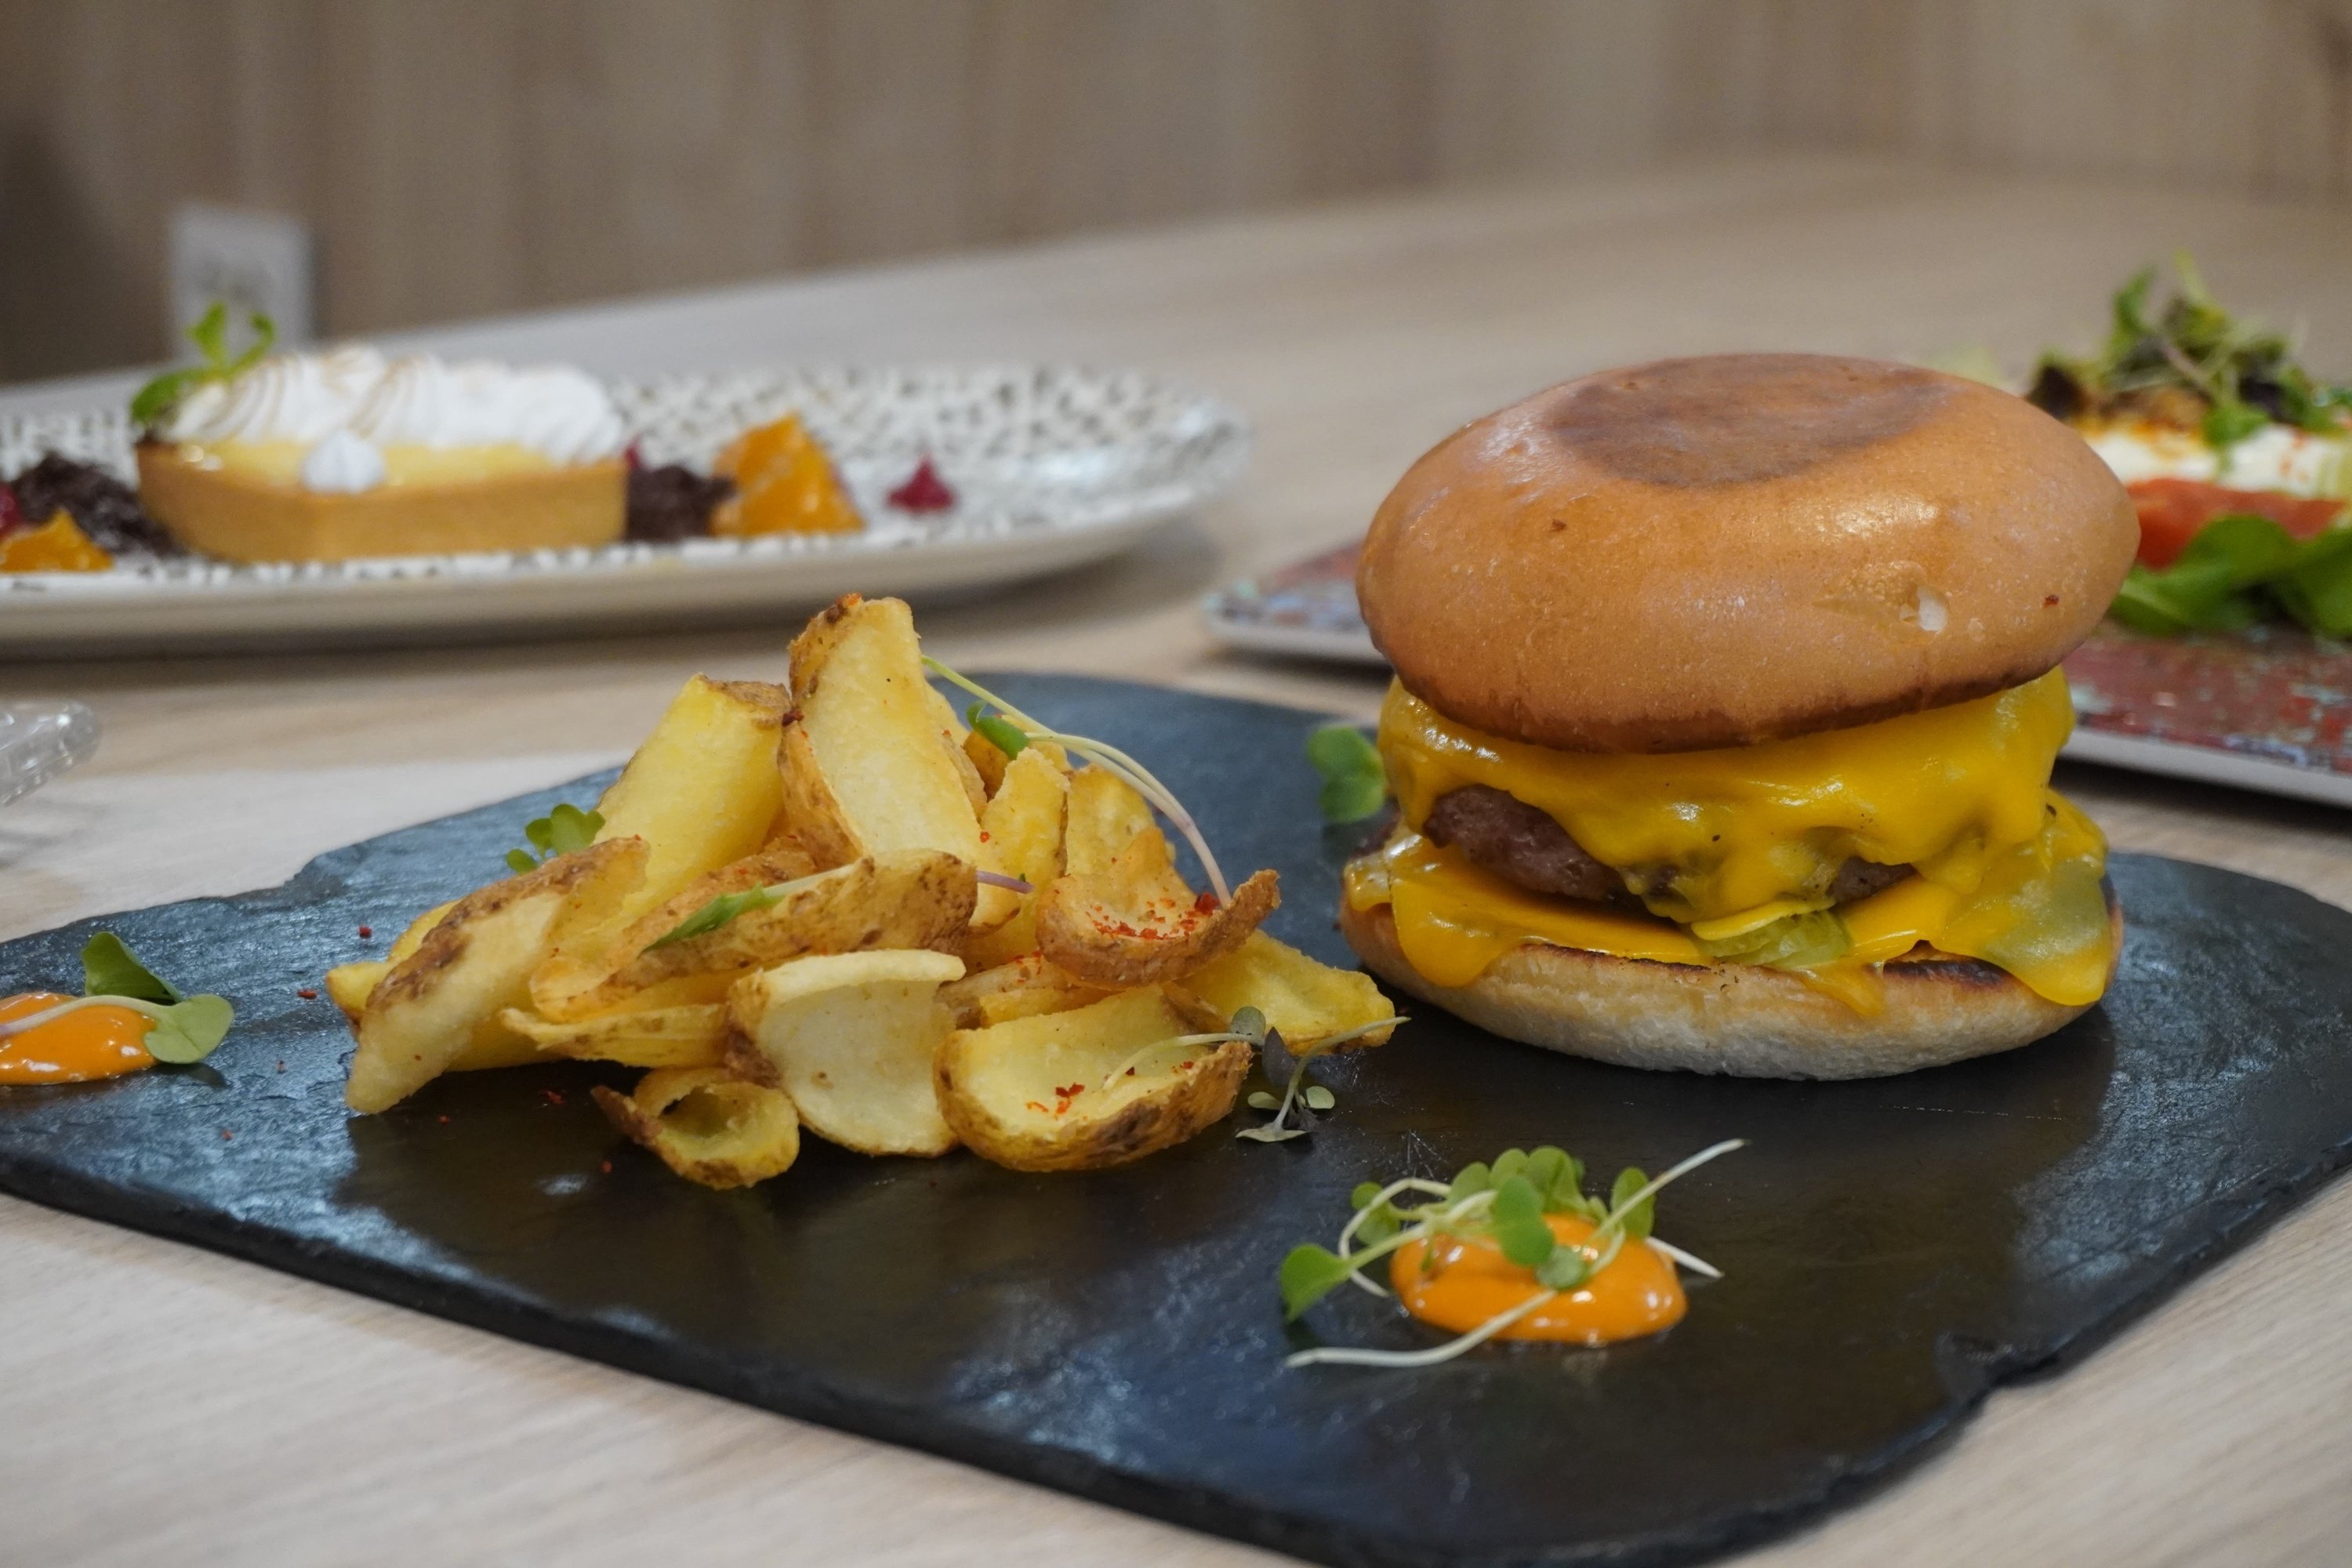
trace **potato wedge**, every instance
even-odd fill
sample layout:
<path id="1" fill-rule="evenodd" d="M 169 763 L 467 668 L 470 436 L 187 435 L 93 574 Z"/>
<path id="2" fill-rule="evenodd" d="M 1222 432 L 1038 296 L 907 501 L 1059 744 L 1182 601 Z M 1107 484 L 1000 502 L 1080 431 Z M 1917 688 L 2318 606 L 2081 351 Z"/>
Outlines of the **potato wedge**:
<path id="1" fill-rule="evenodd" d="M 366 1001 L 380 982 L 395 965 L 390 959 L 356 962 L 331 968 L 324 977 L 325 988 L 330 998 L 352 1024 L 356 1024 Z"/>
<path id="2" fill-rule="evenodd" d="M 455 907 L 454 901 L 436 906 L 415 919 L 390 945 L 385 960 L 360 961 L 331 969 L 324 977 L 328 994 L 350 1021 L 355 1025 L 368 995 L 392 968 L 415 952 L 430 931 Z"/>
<path id="3" fill-rule="evenodd" d="M 1151 809 L 1141 795 L 1119 777 L 1100 767 L 1089 765 L 1070 775 L 1064 857 L 1067 874 L 1090 877 L 1104 871 L 1134 843 L 1139 835 L 1160 833 Z"/>
<path id="4" fill-rule="evenodd" d="M 543 963 L 530 977 L 530 1004 L 542 1017 L 564 1023 L 614 1010 L 652 987 L 698 975 L 738 973 L 811 954 L 952 945 L 963 938 L 977 892 L 972 865 L 934 851 L 912 850 L 867 858 L 792 882 L 774 906 L 747 910 L 716 931 L 664 946 L 648 945 L 660 935 L 643 922 L 631 930 L 644 944 L 617 943 L 593 960 Z"/>
<path id="5" fill-rule="evenodd" d="M 1181 900 L 1165 890 L 1173 873 L 1165 841 L 1155 828 L 1138 835 L 1127 852 L 1098 876 L 1065 876 L 1038 892 L 1035 910 L 1039 952 L 1079 981 L 1112 989 L 1183 979 L 1218 957 L 1237 948 L 1279 903 L 1278 879 L 1271 869 L 1256 872 L 1222 906 L 1204 909 L 1192 902 L 1180 879 Z"/>
<path id="6" fill-rule="evenodd" d="M 987 795 L 992 799 L 1001 786 L 1004 772 L 1010 761 L 1001 748 L 976 731 L 967 731 L 963 737 L 962 747 L 968 761 L 971 763 Z"/>
<path id="7" fill-rule="evenodd" d="M 428 910 L 415 918 L 394 941 L 387 952 L 387 958 L 395 964 L 410 956 L 421 947 L 425 938 L 457 905 L 455 900 Z"/>
<path id="8" fill-rule="evenodd" d="M 785 728 L 779 749 L 783 800 L 770 843 L 794 847 L 822 870 L 852 863 L 863 856 L 862 841 L 824 773 L 808 732 L 796 716 Z"/>
<path id="9" fill-rule="evenodd" d="M 688 1068 L 650 1071 L 628 1096 L 598 1084 L 590 1092 L 616 1129 L 656 1155 L 676 1173 L 705 1186 L 723 1189 L 749 1185 L 782 1173 L 795 1162 L 800 1145 L 798 1120 L 791 1098 L 778 1089 L 743 1082 L 719 1069 Z"/>
<path id="10" fill-rule="evenodd" d="M 1010 762 L 981 819 L 980 868 L 1044 887 L 1063 874 L 1062 844 L 1069 784 L 1066 776 L 1033 747 Z M 975 931 L 991 931 L 1010 922 L 1034 895 L 992 885 L 982 885 L 971 924 Z"/>
<path id="11" fill-rule="evenodd" d="M 488 1026 L 493 1043 L 506 1033 L 497 1016 L 526 996 L 529 975 L 546 955 L 548 942 L 568 903 L 576 898 L 601 900 L 606 885 L 642 876 L 646 847 L 641 840 L 624 838 L 557 858 L 524 874 L 492 884 L 460 900 L 427 934 L 415 952 L 394 966 L 369 995 L 354 1030 L 359 1040 L 346 1090 L 347 1104 L 362 1112 L 381 1111 L 400 1101 L 477 1046 L 477 1030 Z"/>
<path id="12" fill-rule="evenodd" d="M 1395 1016 L 1395 1008 L 1368 973 L 1328 966 L 1259 931 L 1253 931 L 1242 944 L 1184 977 L 1184 987 L 1228 1016 L 1244 1006 L 1256 1008 L 1290 1047 L 1303 1049 L 1329 1036 Z M 1378 1046 L 1388 1039 L 1393 1029 L 1375 1030 L 1339 1047 L 1347 1050 Z"/>
<path id="13" fill-rule="evenodd" d="M 931 1081 L 932 1057 L 952 1026 L 951 1016 L 937 998 L 940 986 L 961 976 L 963 965 L 952 956 L 924 949 L 803 957 L 741 978 L 731 992 L 728 1010 L 737 1037 L 730 1065 L 742 1077 L 780 1087 L 793 1098 L 803 1125 L 829 1141 L 868 1155 L 939 1155 L 954 1147 L 956 1137 L 940 1115 Z"/>
<path id="14" fill-rule="evenodd" d="M 963 1142 L 983 1157 L 1012 1169 L 1038 1172 L 1092 1170 L 1121 1164 L 1189 1139 L 1229 1114 L 1254 1058 L 1243 1041 L 1162 1053 L 1129 1066 L 1142 1047 L 1202 1029 L 1201 1020 L 1165 988 L 1157 986 L 1122 992 L 1089 1006 L 950 1034 L 934 1058 L 933 1085 L 943 1118 Z"/>
<path id="15" fill-rule="evenodd" d="M 722 1002 L 624 1012 L 568 1023 L 553 1022 L 520 1008 L 505 1008 L 498 1017 L 504 1027 L 529 1042 L 543 1056 L 606 1061 L 648 1068 L 717 1067 L 723 1060 L 728 1036 L 727 1009 Z"/>
<path id="16" fill-rule="evenodd" d="M 597 805 L 604 819 L 597 841 L 640 836 L 651 848 L 645 879 L 617 911 L 617 921 L 632 920 L 695 879 L 754 852 L 766 841 L 782 804 L 783 787 L 778 759 L 779 742 L 792 702 L 786 688 L 760 682 L 719 682 L 698 675 L 689 679 Z"/>
<path id="17" fill-rule="evenodd" d="M 1013 1019 L 1073 1009 L 1103 1000 L 1107 994 L 1102 988 L 1085 985 L 1034 952 L 986 970 L 971 973 L 940 989 L 940 997 L 961 1028 L 981 1028 Z"/>
<path id="18" fill-rule="evenodd" d="M 791 648 L 791 691 L 801 716 L 782 750 L 787 820 L 793 831 L 820 838 L 840 836 L 861 856 L 908 849 L 934 849 L 980 863 L 979 805 L 986 799 L 978 775 L 961 746 L 962 730 L 952 710 L 928 682 L 910 612 L 902 601 L 849 595 L 814 618 Z"/>

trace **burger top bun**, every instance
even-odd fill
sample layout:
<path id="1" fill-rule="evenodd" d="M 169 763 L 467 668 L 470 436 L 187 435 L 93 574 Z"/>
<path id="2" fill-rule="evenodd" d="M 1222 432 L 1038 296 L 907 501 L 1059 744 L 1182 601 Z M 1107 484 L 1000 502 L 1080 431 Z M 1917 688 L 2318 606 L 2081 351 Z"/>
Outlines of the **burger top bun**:
<path id="1" fill-rule="evenodd" d="M 2010 688 L 2051 668 L 2098 622 L 2135 555 L 2139 532 L 2127 492 L 2076 434 L 2016 396 L 1961 378 L 1894 363 L 1806 354 L 1740 354 L 1659 361 L 1561 384 L 1465 427 L 1420 458 L 1379 509 L 1362 554 L 1357 584 L 1366 623 L 1408 689 L 1455 721 L 1510 739 L 1570 751 L 1679 751 L 1727 746 L 1862 723 Z"/>

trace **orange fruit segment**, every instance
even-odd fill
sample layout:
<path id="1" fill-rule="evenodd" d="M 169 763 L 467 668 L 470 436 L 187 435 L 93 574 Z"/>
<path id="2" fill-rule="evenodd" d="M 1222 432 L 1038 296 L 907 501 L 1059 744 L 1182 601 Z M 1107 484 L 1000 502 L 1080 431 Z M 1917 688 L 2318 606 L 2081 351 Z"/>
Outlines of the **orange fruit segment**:
<path id="1" fill-rule="evenodd" d="M 62 509 L 39 527 L 20 529 L 0 537 L 0 572 L 14 573 L 62 571 L 72 572 L 107 571 L 113 565 L 112 555 L 90 539 Z"/>
<path id="2" fill-rule="evenodd" d="M 712 514 L 712 532 L 724 538 L 789 532 L 843 532 L 859 531 L 866 525 L 839 481 L 825 453 L 793 415 L 744 432 L 719 455 L 715 470 L 734 481 L 737 491 Z"/>

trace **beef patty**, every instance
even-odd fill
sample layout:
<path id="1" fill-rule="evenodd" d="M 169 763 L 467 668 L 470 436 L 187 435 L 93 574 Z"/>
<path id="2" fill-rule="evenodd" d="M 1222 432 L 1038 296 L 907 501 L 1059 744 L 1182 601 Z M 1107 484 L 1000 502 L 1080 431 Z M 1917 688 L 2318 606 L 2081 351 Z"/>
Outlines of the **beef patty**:
<path id="1" fill-rule="evenodd" d="M 1538 893 L 1580 900 L 1642 907 L 1621 874 L 1591 857 L 1549 815 L 1491 786 L 1471 784 L 1451 792 L 1435 801 L 1421 831 L 1433 842 L 1457 849 L 1467 859 L 1514 884 Z M 1828 889 L 1832 902 L 1841 904 L 1875 893 L 1912 874 L 1910 866 L 1886 866 L 1851 857 L 1840 868 Z"/>

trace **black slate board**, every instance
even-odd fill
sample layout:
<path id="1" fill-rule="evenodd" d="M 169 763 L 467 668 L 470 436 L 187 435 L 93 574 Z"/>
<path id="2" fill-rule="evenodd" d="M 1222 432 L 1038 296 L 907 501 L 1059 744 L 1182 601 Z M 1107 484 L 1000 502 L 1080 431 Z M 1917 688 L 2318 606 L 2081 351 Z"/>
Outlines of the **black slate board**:
<path id="1" fill-rule="evenodd" d="M 1124 1171 L 1089 1176 L 1019 1176 L 971 1159 L 873 1162 L 814 1144 L 788 1176 L 744 1194 L 683 1184 L 614 1139 L 583 1091 L 597 1069 L 568 1066 L 445 1079 L 391 1115 L 350 1119 L 339 1100 L 349 1041 L 330 1003 L 296 997 L 329 963 L 376 952 L 414 912 L 491 876 L 525 818 L 593 790 L 595 779 L 327 854 L 280 889 L 108 919 L 163 972 L 233 995 L 240 1027 L 206 1068 L 102 1084 L 0 1092 L 0 1188 L 791 1415 L 919 1447 L 1138 1511 L 1334 1563 L 1685 1563 L 1787 1529 L 1913 1463 L 2002 1381 L 2064 1365 L 2283 1211 L 2352 1155 L 2352 916 L 2283 887 L 2195 865 L 2121 856 L 2113 872 L 2132 923 L 2120 980 L 2105 1007 L 2028 1051 L 1892 1080 L 1819 1087 L 1652 1075 L 1556 1058 L 1430 1014 L 1385 1047 L 1328 1069 L 1341 1109 L 1311 1140 L 1268 1147 L 1213 1135 Z M 1755 1143 L 1675 1189 L 1661 1230 L 1727 1270 L 1668 1336 L 1600 1352 L 1496 1346 L 1433 1371 L 1281 1370 L 1279 1357 L 1321 1332 L 1363 1343 L 1427 1342 L 1373 1300 L 1346 1291 L 1297 1330 L 1281 1325 L 1271 1275 L 1290 1243 L 1328 1237 L 1363 1176 L 1443 1173 L 1509 1146 L 1559 1142 L 1601 1171 L 1669 1161 L 1732 1134 Z M 1321 826 L 1299 747 L 1312 719 L 1289 710 L 1078 679 L 1004 678 L 1007 697 L 1052 721 L 1125 744 L 1163 771 L 1233 866 L 1283 871 L 1278 935 L 1344 962 L 1328 914 L 1350 832 Z M 71 982 L 85 924 L 0 946 L 7 984 Z"/>

